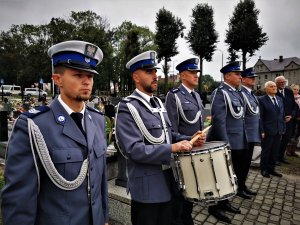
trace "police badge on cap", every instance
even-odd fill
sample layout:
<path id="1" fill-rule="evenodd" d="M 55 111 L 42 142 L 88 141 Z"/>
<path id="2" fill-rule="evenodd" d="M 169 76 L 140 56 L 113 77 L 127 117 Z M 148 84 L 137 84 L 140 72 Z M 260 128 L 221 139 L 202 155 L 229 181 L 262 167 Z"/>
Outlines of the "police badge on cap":
<path id="1" fill-rule="evenodd" d="M 230 63 L 224 66 L 220 71 L 221 73 L 226 74 L 224 73 L 235 72 L 242 72 L 241 68 L 240 67 L 240 63 L 239 61 L 235 61 L 235 62 Z"/>
<path id="2" fill-rule="evenodd" d="M 81 70 L 87 71 L 95 74 L 99 74 L 95 69 L 97 65 L 101 62 L 103 58 L 103 54 L 100 48 L 97 46 L 87 42 L 74 40 L 72 41 L 67 41 L 59 43 L 50 47 L 48 51 L 48 55 L 52 58 L 52 63 L 54 67 L 59 66 L 63 66 L 76 69 Z"/>
<path id="3" fill-rule="evenodd" d="M 133 72 L 138 69 L 150 70 L 153 69 L 159 69 L 158 65 L 157 67 L 156 56 L 156 52 L 151 50 L 140 54 L 131 59 L 126 65 L 126 68 Z"/>
<path id="4" fill-rule="evenodd" d="M 251 68 L 250 66 L 250 68 L 245 69 L 241 74 L 242 77 L 247 78 L 248 77 L 249 78 L 253 77 L 257 77 L 257 76 L 254 71 L 252 66 Z"/>
<path id="5" fill-rule="evenodd" d="M 191 71 L 195 71 L 199 72 L 200 70 L 199 65 L 198 67 L 199 62 L 199 58 L 195 56 L 195 57 L 184 58 L 184 59 L 180 61 L 176 67 L 176 68 L 179 72 L 179 73 L 186 70 Z"/>

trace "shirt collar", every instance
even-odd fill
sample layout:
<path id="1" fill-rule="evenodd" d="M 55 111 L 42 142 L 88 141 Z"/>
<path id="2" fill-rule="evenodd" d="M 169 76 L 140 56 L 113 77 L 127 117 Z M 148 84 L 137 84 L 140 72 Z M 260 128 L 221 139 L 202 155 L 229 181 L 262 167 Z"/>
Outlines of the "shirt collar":
<path id="1" fill-rule="evenodd" d="M 69 115 L 75 111 L 73 110 L 62 100 L 61 95 L 58 96 L 58 101 L 60 102 L 63 107 L 67 112 Z M 85 108 L 86 108 L 84 103 L 84 106 L 82 110 L 79 112 L 83 114 L 83 118 L 84 116 Z"/>
<path id="2" fill-rule="evenodd" d="M 236 91 L 236 88 L 233 87 L 224 81 L 224 85 L 225 84 L 231 88 L 234 90 L 232 91 Z"/>
<path id="3" fill-rule="evenodd" d="M 192 90 L 187 87 L 182 83 L 182 85 L 191 95 L 191 91 L 192 92 L 194 91 Z"/>
<path id="4" fill-rule="evenodd" d="M 150 102 L 150 98 L 154 96 L 153 95 L 151 96 L 148 95 L 142 92 L 136 88 L 136 90 L 135 88 L 136 92 L 140 94 L 146 101 Z"/>
<path id="5" fill-rule="evenodd" d="M 251 93 L 252 91 L 252 89 L 243 85 L 242 85 L 245 89 Z"/>

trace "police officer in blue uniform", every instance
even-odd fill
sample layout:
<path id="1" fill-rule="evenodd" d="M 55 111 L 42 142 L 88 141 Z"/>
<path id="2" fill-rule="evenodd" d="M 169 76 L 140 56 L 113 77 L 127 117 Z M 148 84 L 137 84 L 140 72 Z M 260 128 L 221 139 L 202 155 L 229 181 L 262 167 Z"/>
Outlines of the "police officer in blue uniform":
<path id="1" fill-rule="evenodd" d="M 147 51 L 136 56 L 127 63 L 126 68 L 130 70 L 131 74 L 136 86 L 135 91 L 119 103 L 116 115 L 116 140 L 121 150 L 127 159 L 128 180 L 127 184 L 127 188 L 131 195 L 131 220 L 133 225 L 167 225 L 171 224 L 172 215 L 171 212 L 171 191 L 174 186 L 174 180 L 172 172 L 170 168 L 172 153 L 180 151 L 188 151 L 192 149 L 192 144 L 188 141 L 192 136 L 181 135 L 171 131 L 171 124 L 163 104 L 158 97 L 153 97 L 153 92 L 157 90 L 157 72 L 156 51 Z M 203 144 L 204 138 L 198 141 L 197 145 Z"/>
<path id="2" fill-rule="evenodd" d="M 180 86 L 169 91 L 166 97 L 166 106 L 168 115 L 171 122 L 173 130 L 182 134 L 187 135 L 192 135 L 199 130 L 203 129 L 204 108 L 200 96 L 194 89 L 198 84 L 198 73 L 200 69 L 198 65 L 199 61 L 199 57 L 188 57 L 190 58 L 185 58 L 179 62 L 176 68 L 179 72 L 182 83 Z M 194 224 L 193 219 L 191 215 L 193 207 L 193 203 L 185 200 L 181 193 L 178 192 L 173 198 L 173 217 L 172 224 L 175 225 L 190 225 Z"/>
<path id="3" fill-rule="evenodd" d="M 90 43 L 82 41 L 66 41 L 53 46 L 47 51 L 53 62 L 53 73 L 52 78 L 60 90 L 60 94 L 49 106 L 43 106 L 24 113 L 17 120 L 10 138 L 7 149 L 5 173 L 5 185 L 2 191 L 2 217 L 4 225 L 28 224 L 43 225 L 51 225 L 55 224 L 64 225 L 83 225 L 108 224 L 108 202 L 106 168 L 106 153 L 105 122 L 103 114 L 85 106 L 85 101 L 89 99 L 91 94 L 94 74 L 99 74 L 94 68 L 104 59 L 100 48 Z"/>
<path id="4" fill-rule="evenodd" d="M 244 100 L 245 106 L 244 105 L 245 113 L 245 130 L 248 144 L 248 148 L 246 149 L 247 153 L 247 159 L 244 165 L 245 166 L 243 180 L 238 184 L 240 184 L 238 192 L 238 195 L 246 199 L 250 199 L 252 195 L 253 196 L 257 194 L 256 192 L 250 190 L 245 184 L 251 163 L 253 152 L 254 147 L 256 143 L 260 143 L 261 140 L 260 135 L 260 122 L 259 103 L 257 98 L 253 92 L 253 88 L 255 84 L 257 75 L 254 72 L 252 67 L 246 69 L 241 73 L 242 77 L 242 81 L 241 94 Z"/>
<path id="5" fill-rule="evenodd" d="M 244 173 L 243 164 L 246 160 L 246 152 L 247 144 L 244 121 L 244 102 L 239 92 L 239 87 L 241 83 L 241 75 L 240 62 L 233 62 L 226 65 L 220 70 L 224 77 L 224 82 L 212 93 L 211 106 L 212 126 L 208 134 L 207 141 L 221 141 L 228 142 L 231 150 L 232 161 L 234 170 L 236 174 L 239 186 L 243 184 L 239 182 L 243 180 Z M 239 209 L 231 205 L 227 199 L 222 201 L 219 201 L 217 205 L 209 207 L 209 213 L 216 217 L 219 220 L 230 223 L 231 221 L 229 217 L 227 217 L 224 211 L 228 211 L 234 213 L 240 213 Z"/>

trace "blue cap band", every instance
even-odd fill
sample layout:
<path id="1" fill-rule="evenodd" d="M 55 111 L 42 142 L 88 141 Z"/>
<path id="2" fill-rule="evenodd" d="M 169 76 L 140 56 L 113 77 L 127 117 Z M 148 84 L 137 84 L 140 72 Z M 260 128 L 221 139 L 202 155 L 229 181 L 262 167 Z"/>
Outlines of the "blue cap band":
<path id="1" fill-rule="evenodd" d="M 143 60 L 139 61 L 136 63 L 130 66 L 130 71 L 133 72 L 138 69 L 141 68 L 147 69 L 147 67 L 156 66 L 155 60 L 153 59 L 146 59 L 148 60 Z"/>
<path id="2" fill-rule="evenodd" d="M 74 52 L 69 52 L 67 53 L 63 53 L 54 55 L 53 58 L 53 66 L 55 66 L 60 63 L 63 64 L 65 63 L 66 64 L 74 62 L 79 64 L 88 65 L 92 68 L 95 68 L 97 64 L 97 60 L 94 59 L 86 56 L 82 54 Z"/>
<path id="3" fill-rule="evenodd" d="M 237 70 L 235 71 L 240 71 L 240 66 L 233 66 L 231 67 L 230 67 L 223 71 L 223 75 L 224 74 L 228 72 L 234 71 Z"/>
<path id="4" fill-rule="evenodd" d="M 180 72 L 181 72 L 185 70 L 201 70 L 199 69 L 197 64 L 184 64 L 184 65 L 179 67 L 179 68 L 176 69 Z"/>

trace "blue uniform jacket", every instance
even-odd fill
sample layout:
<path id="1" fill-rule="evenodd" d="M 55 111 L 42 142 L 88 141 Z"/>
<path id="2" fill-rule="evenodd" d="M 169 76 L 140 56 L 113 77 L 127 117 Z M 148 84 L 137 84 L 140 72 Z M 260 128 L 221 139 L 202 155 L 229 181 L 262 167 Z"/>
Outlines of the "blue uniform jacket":
<path id="1" fill-rule="evenodd" d="M 28 135 L 27 120 L 27 116 L 23 114 L 17 120 L 9 141 L 7 150 L 5 174 L 6 184 L 2 191 L 2 213 L 3 225 L 15 225 L 19 224 L 26 225 L 82 225 L 97 224 L 102 225 L 108 221 L 108 202 L 106 168 L 106 156 L 105 121 L 103 115 L 91 109 L 86 109 L 85 114 L 85 124 L 87 136 L 87 141 L 75 123 L 56 98 L 50 105 L 48 110 L 38 114 L 32 117 L 35 124 L 39 126 L 44 138 L 52 160 L 59 173 L 68 180 L 74 180 L 78 175 L 84 159 L 83 150 L 89 153 L 90 160 L 89 173 L 90 177 L 91 199 L 88 199 L 87 184 L 87 178 L 79 188 L 71 191 L 67 191 L 60 189 L 54 185 L 45 172 L 39 160 L 38 161 L 40 176 L 40 192 L 38 192 L 38 184 L 37 173 L 34 165 L 32 153 Z"/>
<path id="2" fill-rule="evenodd" d="M 285 118 L 284 110 L 284 106 L 281 98 L 277 96 L 276 97 L 278 104 L 279 108 L 276 108 L 274 104 L 268 95 L 265 95 L 260 98 L 259 97 L 260 109 L 261 133 L 265 133 L 266 135 L 270 135 L 283 134 L 285 131 L 285 127 L 284 116 Z"/>
<path id="3" fill-rule="evenodd" d="M 239 93 L 224 83 L 213 92 L 212 97 L 211 110 L 212 122 L 212 126 L 207 136 L 207 141 L 221 141 L 228 142 L 232 150 L 238 150 L 245 149 L 247 141 L 246 138 L 245 131 L 244 116 L 238 119 L 234 118 L 230 112 L 222 90 L 228 93 L 231 100 L 231 104 L 235 112 L 239 112 L 237 110 L 244 106 L 244 102 Z"/>
<path id="4" fill-rule="evenodd" d="M 136 124 L 126 104 L 129 101 L 122 100 L 119 104 L 118 111 L 116 117 L 116 137 L 121 150 L 125 153 L 128 158 L 127 163 L 128 176 L 127 187 L 130 192 L 132 200 L 144 203 L 160 203 L 170 201 L 171 195 L 168 179 L 162 169 L 163 164 L 167 165 L 170 164 L 171 156 L 171 144 L 167 144 L 165 143 L 154 145 L 147 141 L 142 134 Z M 162 133 L 162 123 L 158 113 L 153 114 L 138 100 L 132 98 L 129 102 L 136 108 L 150 134 L 155 137 L 159 137 Z M 171 132 L 171 124 L 166 113 L 163 114 L 167 124 L 169 136 L 171 138 L 170 143 L 190 138 L 188 137 Z M 132 94 L 141 97 L 136 91 Z"/>
<path id="5" fill-rule="evenodd" d="M 247 106 L 246 101 L 244 101 L 245 103 L 245 127 L 246 137 L 248 142 L 253 142 L 260 143 L 261 139 L 260 138 L 260 115 L 259 113 L 255 115 L 250 112 L 249 106 Z M 259 109 L 259 103 L 257 98 L 253 95 L 244 87 L 241 88 L 241 93 L 242 93 L 246 94 L 244 95 L 248 100 L 251 106 L 252 110 L 256 110 Z"/>
<path id="6" fill-rule="evenodd" d="M 187 91 L 183 85 L 180 85 L 179 87 L 168 92 L 166 99 L 166 107 L 168 114 L 169 118 L 171 121 L 173 130 L 182 134 L 189 135 L 193 136 L 197 131 L 202 130 L 204 126 L 203 121 L 205 117 L 204 112 L 204 108 L 199 94 L 195 91 L 196 99 Z M 198 121 L 194 124 L 189 124 L 184 121 L 178 110 L 178 106 L 176 105 L 175 94 L 179 97 L 185 117 L 190 121 L 194 119 L 197 113 L 197 112 L 201 111 L 202 118 L 201 116 Z"/>

